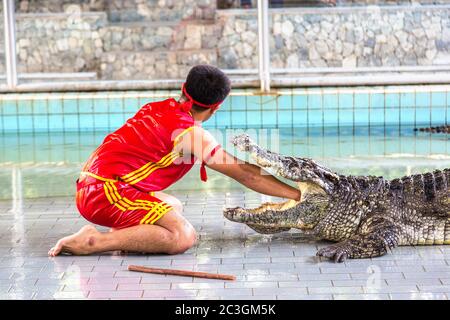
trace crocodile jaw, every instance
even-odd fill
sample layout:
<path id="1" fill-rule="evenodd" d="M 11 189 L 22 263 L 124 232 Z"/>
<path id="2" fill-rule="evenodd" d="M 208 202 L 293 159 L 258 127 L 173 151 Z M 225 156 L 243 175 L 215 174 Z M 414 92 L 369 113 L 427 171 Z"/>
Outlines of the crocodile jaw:
<path id="1" fill-rule="evenodd" d="M 319 196 L 328 198 L 325 191 L 316 184 L 308 182 L 298 182 L 297 185 L 301 192 L 301 197 L 300 201 L 290 200 L 278 203 L 267 202 L 256 208 L 244 208 L 240 207 L 232 208 L 228 208 L 224 210 L 224 216 L 231 221 L 243 223 L 250 225 L 258 225 L 263 227 L 286 228 L 295 228 L 305 230 L 312 229 L 316 224 L 311 222 L 317 219 L 311 219 L 311 211 L 305 210 L 316 204 L 313 199 Z"/>

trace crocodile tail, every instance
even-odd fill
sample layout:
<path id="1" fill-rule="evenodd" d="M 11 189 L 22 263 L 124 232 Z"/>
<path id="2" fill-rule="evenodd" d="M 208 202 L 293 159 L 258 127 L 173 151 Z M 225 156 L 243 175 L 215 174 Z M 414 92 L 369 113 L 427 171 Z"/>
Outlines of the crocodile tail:
<path id="1" fill-rule="evenodd" d="M 442 125 L 444 126 L 431 127 L 419 128 L 415 128 L 414 131 L 426 132 L 433 133 L 450 133 L 450 125 Z"/>

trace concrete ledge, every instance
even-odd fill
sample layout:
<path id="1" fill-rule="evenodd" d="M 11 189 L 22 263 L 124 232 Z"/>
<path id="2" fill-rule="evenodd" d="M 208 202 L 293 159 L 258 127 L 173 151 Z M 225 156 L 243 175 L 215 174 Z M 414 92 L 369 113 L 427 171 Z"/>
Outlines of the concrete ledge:
<path id="1" fill-rule="evenodd" d="M 367 86 L 390 85 L 411 85 L 450 84 L 450 73 L 405 73 L 401 74 L 395 73 L 376 73 L 378 74 L 354 75 L 326 75 L 298 76 L 280 75 L 272 77 L 272 88 L 287 88 L 334 86 L 339 87 L 344 86 Z M 0 85 L 0 93 L 50 92 L 105 91 L 148 90 L 179 89 L 184 81 L 184 79 L 174 79 L 170 80 L 158 79 L 153 80 L 139 80 L 127 81 L 123 80 L 111 81 L 102 81 L 98 80 L 88 81 L 45 82 L 39 83 L 24 83 L 20 84 L 15 88 L 9 88 L 4 84 Z M 260 84 L 258 77 L 250 75 L 244 76 L 231 76 L 230 77 L 234 89 L 243 88 L 259 88 Z"/>
<path id="2" fill-rule="evenodd" d="M 362 6 L 329 7 L 304 7 L 282 8 L 269 8 L 269 14 L 281 14 L 285 15 L 296 14 L 324 14 L 331 13 L 329 14 L 344 13 L 359 13 L 364 12 L 371 13 L 379 11 L 382 12 L 416 11 L 445 10 L 450 10 L 450 5 L 444 4 L 438 5 L 406 5 L 378 6 L 374 5 Z M 257 16 L 257 9 L 219 9 L 215 12 L 217 16 L 225 16 L 240 15 Z"/>
<path id="3" fill-rule="evenodd" d="M 97 79 L 97 72 L 80 72 L 78 73 L 19 73 L 18 76 L 19 80 L 23 79 L 32 80 L 65 79 L 93 80 Z M 2 74 L 0 76 L 0 80 L 5 80 L 7 75 Z"/>

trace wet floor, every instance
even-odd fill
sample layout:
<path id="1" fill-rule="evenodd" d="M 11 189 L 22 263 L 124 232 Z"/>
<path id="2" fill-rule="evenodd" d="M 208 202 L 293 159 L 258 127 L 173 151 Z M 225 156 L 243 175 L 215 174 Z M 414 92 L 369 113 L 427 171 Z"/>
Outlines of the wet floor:
<path id="1" fill-rule="evenodd" d="M 111 252 L 100 255 L 79 257 L 71 256 L 46 257 L 47 250 L 61 237 L 78 230 L 85 222 L 78 214 L 72 198 L 25 199 L 17 202 L 0 201 L 0 299 L 270 299 L 448 299 L 450 295 L 450 246 L 401 247 L 382 257 L 360 260 L 349 260 L 342 264 L 316 260 L 315 251 L 329 243 L 309 241 L 295 231 L 286 232 L 270 236 L 260 235 L 244 225 L 231 222 L 221 216 L 222 206 L 254 206 L 266 200 L 251 192 L 233 191 L 228 193 L 174 193 L 184 204 L 184 214 L 198 232 L 199 240 L 196 246 L 181 255 L 121 255 L 117 252 Z M 156 267 L 192 270 L 236 275 L 237 281 L 210 280 L 198 278 L 144 274 L 126 271 L 129 264 Z"/>
<path id="2" fill-rule="evenodd" d="M 3 134 L 0 140 L 0 299 L 309 299 L 450 299 L 450 246 L 402 247 L 383 257 L 363 260 L 350 260 L 341 265 L 315 259 L 316 250 L 327 243 L 308 241 L 295 231 L 268 236 L 258 234 L 244 225 L 231 222 L 222 217 L 223 206 L 255 206 L 270 199 L 244 189 L 230 180 L 210 171 L 208 183 L 200 183 L 197 167 L 168 191 L 179 198 L 184 204 L 184 214 L 200 234 L 198 245 L 181 255 L 120 255 L 116 252 L 86 257 L 62 256 L 50 259 L 46 256 L 48 249 L 61 237 L 76 231 L 87 222 L 79 216 L 74 203 L 75 181 L 82 164 L 104 137 L 106 132 L 61 132 L 63 133 Z M 284 154 L 313 158 L 340 173 L 382 175 L 389 178 L 450 167 L 450 138 L 446 135 L 415 134 L 411 127 L 367 127 L 307 128 L 287 128 L 272 132 L 249 131 L 261 143 Z M 133 273 L 126 270 L 129 264 L 235 274 L 238 279 L 233 282 Z M 234 150 L 226 141 L 236 132 L 216 132 L 220 142 L 230 151 Z"/>
<path id="3" fill-rule="evenodd" d="M 282 154 L 312 158 L 340 173 L 358 175 L 382 175 L 388 178 L 396 178 L 407 174 L 423 172 L 450 167 L 450 136 L 445 134 L 437 135 L 426 133 L 415 133 L 412 126 L 381 126 L 367 127 L 317 127 L 303 128 L 219 130 L 212 131 L 219 142 L 230 152 L 246 160 L 247 155 L 238 151 L 228 142 L 232 136 L 245 131 L 252 135 L 258 143 Z M 82 165 L 89 155 L 103 140 L 107 132 L 45 132 L 30 134 L 0 134 L 0 199 L 10 199 L 16 197 L 32 198 L 62 196 L 71 196 L 75 191 L 75 183 Z M 211 190 L 244 190 L 240 185 L 223 176 L 210 171 L 208 183 L 201 183 L 199 177 L 199 168 L 195 167 L 186 177 L 171 187 L 168 191 L 192 191 L 207 192 Z"/>

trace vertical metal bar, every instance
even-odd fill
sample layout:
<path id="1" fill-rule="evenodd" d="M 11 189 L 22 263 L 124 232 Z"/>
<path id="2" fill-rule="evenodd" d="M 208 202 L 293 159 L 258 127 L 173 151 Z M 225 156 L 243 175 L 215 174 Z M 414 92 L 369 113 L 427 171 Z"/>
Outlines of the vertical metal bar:
<path id="1" fill-rule="evenodd" d="M 269 38 L 269 27 L 268 0 L 258 0 L 258 29 L 259 49 L 258 53 L 259 67 L 259 75 L 261 86 L 261 92 L 270 92 L 270 61 Z"/>
<path id="2" fill-rule="evenodd" d="M 15 25 L 15 13 L 14 0 L 3 0 L 4 22 L 5 55 L 6 75 L 7 83 L 8 87 L 12 88 L 16 87 L 18 82 L 17 75 L 17 63 L 16 48 Z"/>

